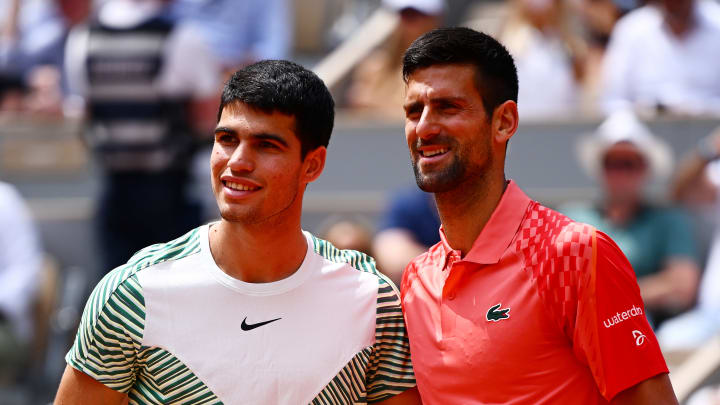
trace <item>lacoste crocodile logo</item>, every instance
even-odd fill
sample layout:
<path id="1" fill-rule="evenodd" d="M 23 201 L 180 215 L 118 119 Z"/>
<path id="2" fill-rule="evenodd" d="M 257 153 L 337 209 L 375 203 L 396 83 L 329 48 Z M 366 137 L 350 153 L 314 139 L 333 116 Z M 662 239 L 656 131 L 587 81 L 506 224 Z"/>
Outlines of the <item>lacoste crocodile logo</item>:
<path id="1" fill-rule="evenodd" d="M 498 304 L 490 308 L 487 313 L 486 316 L 487 321 L 497 322 L 504 319 L 508 319 L 510 317 L 509 314 L 510 308 L 500 309 L 503 304 L 499 303 Z"/>

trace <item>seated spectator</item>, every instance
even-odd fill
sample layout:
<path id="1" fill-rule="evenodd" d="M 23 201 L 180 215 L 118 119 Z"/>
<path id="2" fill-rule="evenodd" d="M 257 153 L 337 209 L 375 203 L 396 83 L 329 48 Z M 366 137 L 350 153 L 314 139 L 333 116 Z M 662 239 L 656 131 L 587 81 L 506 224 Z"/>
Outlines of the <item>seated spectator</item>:
<path id="1" fill-rule="evenodd" d="M 620 20 L 613 31 L 604 62 L 604 86 L 603 107 L 608 113 L 620 109 L 633 108 L 660 112 L 667 111 L 680 114 L 720 114 L 720 59 L 720 5 L 713 1 L 693 0 L 659 0 L 631 12 Z"/>
<path id="2" fill-rule="evenodd" d="M 42 264 L 42 255 L 37 234 L 27 209 L 19 193 L 9 184 L 0 182 L 0 385 L 11 383 L 16 379 L 28 360 L 29 343 L 33 333 L 33 319 L 32 306 L 36 293 L 37 282 Z"/>
<path id="3" fill-rule="evenodd" d="M 583 76 L 586 47 L 581 37 L 569 29 L 569 15 L 566 2 L 559 0 L 513 0 L 511 4 L 510 16 L 499 37 L 500 41 L 506 46 L 513 56 L 517 67 L 520 90 L 518 96 L 518 107 L 521 116 L 535 118 L 566 116 L 579 108 L 580 86 Z"/>
<path id="4" fill-rule="evenodd" d="M 378 114 L 394 117 L 402 117 L 402 107 L 404 99 L 405 84 L 402 79 L 402 54 L 415 39 L 426 32 L 440 26 L 445 8 L 444 0 L 424 0 L 420 1 L 406 0 L 383 0 L 383 5 L 399 14 L 400 19 L 395 31 L 385 45 L 376 50 L 357 66 L 353 73 L 350 87 L 347 94 L 347 102 L 352 108 L 368 110 Z"/>
<path id="5" fill-rule="evenodd" d="M 720 171 L 720 127 L 714 133 L 700 141 L 697 147 L 686 156 L 680 164 L 672 186 L 673 196 L 677 202 L 687 205 L 692 209 L 704 204 L 713 204 L 715 232 L 712 238 L 707 262 L 699 289 L 697 306 L 692 310 L 668 321 L 658 330 L 658 339 L 664 350 L 686 350 L 695 348 L 720 332 L 720 230 L 718 226 L 720 218 Z"/>
<path id="6" fill-rule="evenodd" d="M 432 194 L 424 192 L 416 188 L 412 188 L 393 195 L 389 205 L 381 220 L 380 229 L 373 241 L 373 250 L 379 268 L 398 285 L 402 277 L 402 272 L 411 260 L 424 252 L 431 246 L 440 241 L 439 231 L 440 222 L 436 206 Z"/>
<path id="7" fill-rule="evenodd" d="M 320 227 L 318 234 L 319 238 L 329 241 L 335 247 L 342 250 L 354 250 L 371 256 L 372 227 L 366 221 L 359 217 L 340 217 L 332 216 L 325 221 Z"/>
<path id="8" fill-rule="evenodd" d="M 89 13 L 90 0 L 0 0 L 0 19 L 4 24 L 0 32 L 0 83 L 13 83 L 10 88 L 0 85 L 0 110 L 9 110 L 16 113 L 22 112 L 60 115 L 63 111 L 63 99 L 68 88 L 61 73 L 64 61 L 64 47 L 67 36 L 71 28 L 83 22 Z"/>
<path id="9" fill-rule="evenodd" d="M 283 0 L 175 0 L 173 6 L 175 15 L 183 21 L 193 26 L 209 45 L 214 54 L 226 71 L 233 72 L 240 67 L 263 59 L 285 59 L 289 56 L 293 29 L 291 14 L 291 2 Z"/>
<path id="10" fill-rule="evenodd" d="M 596 204 L 589 206 L 568 207 L 562 211 L 574 220 L 593 225 L 616 241 L 635 271 L 648 318 L 657 325 L 668 316 L 689 308 L 695 300 L 699 271 L 696 261 L 696 248 L 689 218 L 679 209 L 656 206 L 648 202 L 644 195 L 644 189 L 652 175 L 660 177 L 667 175 L 671 169 L 672 155 L 668 146 L 649 131 L 631 112 L 618 112 L 609 117 L 596 131 L 593 136 L 583 138 L 578 147 L 580 163 L 589 173 L 600 181 L 602 188 L 602 199 Z"/>
<path id="11" fill-rule="evenodd" d="M 190 195 L 192 157 L 199 144 L 209 140 L 215 123 L 221 77 L 219 64 L 207 45 L 193 27 L 182 23 L 175 23 L 168 17 L 167 2 L 163 0 L 105 0 L 86 26 L 78 27 L 71 32 L 67 45 L 66 68 L 72 91 L 85 99 L 88 111 L 86 138 L 102 171 L 102 187 L 98 210 L 97 226 L 103 261 L 102 268 L 107 271 L 127 261 L 132 254 L 145 246 L 177 237 L 201 223 L 199 202 Z"/>

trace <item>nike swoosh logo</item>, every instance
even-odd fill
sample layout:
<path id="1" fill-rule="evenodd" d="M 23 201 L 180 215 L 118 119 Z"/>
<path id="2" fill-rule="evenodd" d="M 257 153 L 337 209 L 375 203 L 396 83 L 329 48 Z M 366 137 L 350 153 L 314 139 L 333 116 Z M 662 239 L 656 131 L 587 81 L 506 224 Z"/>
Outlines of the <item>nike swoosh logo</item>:
<path id="1" fill-rule="evenodd" d="M 283 318 L 278 318 L 266 321 L 253 324 L 250 324 L 246 323 L 247 317 L 242 321 L 241 325 L 241 329 L 244 331 L 248 331 L 265 325 L 278 320 L 282 319 Z"/>

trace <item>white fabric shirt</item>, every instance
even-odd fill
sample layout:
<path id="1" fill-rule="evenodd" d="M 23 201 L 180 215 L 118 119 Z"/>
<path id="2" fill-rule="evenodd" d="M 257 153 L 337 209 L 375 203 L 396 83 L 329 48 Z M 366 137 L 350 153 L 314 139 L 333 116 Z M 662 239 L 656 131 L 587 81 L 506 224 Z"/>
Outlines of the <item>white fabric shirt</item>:
<path id="1" fill-rule="evenodd" d="M 32 332 L 32 304 L 36 291 L 38 277 L 42 264 L 42 255 L 37 234 L 27 209 L 20 195 L 12 185 L 0 182 L 0 310 L 8 319 L 13 330 L 19 338 L 24 340 L 29 338 Z"/>
<path id="2" fill-rule="evenodd" d="M 720 114 L 720 26 L 720 5 L 710 1 L 697 0 L 695 6 L 695 26 L 682 38 L 676 37 L 665 23 L 661 9 L 651 5 L 642 7 L 628 14 L 618 22 L 613 31 L 604 62 L 604 92 L 602 101 L 604 110 L 608 113 L 613 111 L 632 107 L 651 108 L 662 105 L 677 113 L 690 114 Z"/>
<path id="3" fill-rule="evenodd" d="M 169 96 L 189 96 L 194 99 L 204 99 L 218 95 L 222 79 L 220 63 L 195 29 L 187 24 L 177 24 L 171 33 L 165 48 L 166 58 L 156 83 L 157 89 L 160 93 Z M 113 27 L 124 28 L 138 25 L 160 12 L 161 3 L 149 2 L 130 2 L 126 0 L 108 0 L 100 9 L 98 17 L 103 24 Z M 71 94 L 86 97 L 88 92 L 86 69 L 86 58 L 88 35 L 88 28 L 84 26 L 74 29 L 70 34 L 66 48 L 66 70 Z"/>
<path id="4" fill-rule="evenodd" d="M 558 37 L 550 35 L 546 35 L 531 27 L 526 27 L 519 35 L 524 36 L 523 46 L 512 50 L 516 64 L 519 82 L 518 107 L 520 115 L 525 118 L 542 118 L 557 117 L 578 112 L 579 90 L 574 77 L 572 62 L 562 43 Z"/>

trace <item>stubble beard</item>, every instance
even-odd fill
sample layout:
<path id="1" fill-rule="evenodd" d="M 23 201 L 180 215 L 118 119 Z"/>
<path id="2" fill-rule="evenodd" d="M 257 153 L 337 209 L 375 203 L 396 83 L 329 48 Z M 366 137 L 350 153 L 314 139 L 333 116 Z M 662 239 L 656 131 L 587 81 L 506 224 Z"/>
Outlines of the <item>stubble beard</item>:
<path id="1" fill-rule="evenodd" d="M 235 224 L 249 226 L 258 225 L 264 223 L 272 223 L 272 221 L 281 217 L 293 206 L 299 195 L 299 180 L 298 178 L 291 187 L 294 192 L 292 197 L 286 199 L 288 202 L 279 209 L 269 214 L 263 214 L 260 205 L 258 205 L 251 207 L 246 207 L 247 209 L 241 212 L 232 212 L 235 211 L 229 207 L 226 209 L 220 209 L 220 216 L 224 221 Z M 269 199 L 275 199 L 276 197 L 270 195 Z"/>
<path id="2" fill-rule="evenodd" d="M 468 157 L 471 153 L 464 153 L 459 147 L 457 143 L 452 143 L 451 149 L 455 152 L 452 161 L 445 167 L 441 169 L 427 173 L 422 173 L 415 159 L 412 159 L 412 165 L 417 185 L 423 191 L 437 194 L 450 192 L 461 189 L 464 185 L 469 183 L 474 179 L 483 179 L 492 165 L 492 158 L 491 149 L 489 143 L 482 146 L 485 149 L 482 154 L 486 158 L 481 162 L 473 162 Z M 473 192 L 479 190 L 464 190 L 467 192 Z"/>

